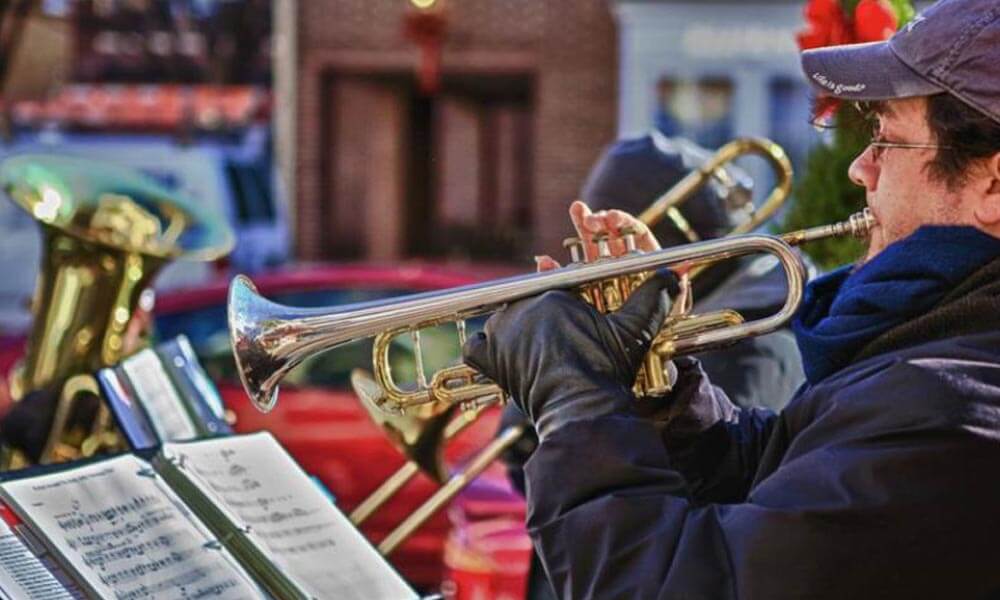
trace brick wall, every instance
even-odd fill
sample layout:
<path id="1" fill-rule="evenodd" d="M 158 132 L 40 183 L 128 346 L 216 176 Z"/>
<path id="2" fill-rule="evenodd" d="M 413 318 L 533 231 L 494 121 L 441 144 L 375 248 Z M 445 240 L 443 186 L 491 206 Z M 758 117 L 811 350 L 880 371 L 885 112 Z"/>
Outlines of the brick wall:
<path id="1" fill-rule="evenodd" d="M 559 253 L 561 238 L 569 232 L 566 209 L 603 146 L 613 140 L 617 86 L 617 54 L 614 25 L 605 0 L 451 0 L 449 33 L 443 55 L 444 72 L 484 73 L 529 72 L 535 80 L 533 171 L 532 248 L 525 248 L 524 255 L 542 252 Z M 298 4 L 299 80 L 298 84 L 297 249 L 300 258 L 312 259 L 327 256 L 323 204 L 333 160 L 323 151 L 329 94 L 326 83 L 331 72 L 361 75 L 412 71 L 417 51 L 401 36 L 402 18 L 409 5 L 403 0 L 301 0 Z"/>

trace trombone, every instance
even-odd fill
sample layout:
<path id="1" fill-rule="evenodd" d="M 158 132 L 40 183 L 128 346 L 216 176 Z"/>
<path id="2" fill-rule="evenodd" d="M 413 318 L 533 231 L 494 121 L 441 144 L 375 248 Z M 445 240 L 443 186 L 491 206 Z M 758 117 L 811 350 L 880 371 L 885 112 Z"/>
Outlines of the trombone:
<path id="1" fill-rule="evenodd" d="M 388 555 L 467 485 L 479 475 L 523 435 L 524 427 L 519 424 L 506 429 L 473 457 L 470 463 L 450 477 L 446 477 L 442 456 L 442 446 L 475 421 L 483 410 L 500 401 L 500 397 L 481 403 L 476 410 L 463 410 L 457 418 L 451 419 L 455 406 L 444 407 L 444 411 L 423 419 L 409 415 L 396 415 L 383 410 L 378 405 L 382 390 L 376 381 L 362 369 L 355 369 L 351 375 L 352 386 L 376 423 L 386 431 L 409 460 L 384 482 L 352 511 L 350 518 L 355 525 L 360 525 L 421 470 L 436 480 L 441 486 L 436 492 L 390 532 L 377 546 L 382 555 Z M 408 431 L 415 435 L 406 436 Z"/>
<path id="2" fill-rule="evenodd" d="M 721 147 L 697 169 L 690 172 L 669 190 L 664 193 L 639 215 L 638 219 L 651 228 L 665 218 L 669 218 L 691 242 L 701 241 L 698 235 L 680 212 L 678 206 L 691 197 L 712 178 L 719 178 L 732 194 L 735 184 L 729 176 L 720 179 L 719 174 L 724 174 L 723 166 L 742 156 L 755 155 L 762 157 L 768 163 L 776 177 L 777 181 L 768 196 L 755 211 L 752 207 L 752 199 L 746 193 L 741 209 L 748 214 L 748 218 L 734 227 L 729 235 L 740 235 L 754 230 L 773 216 L 790 194 L 793 180 L 793 170 L 790 160 L 781 146 L 767 138 L 748 137 L 734 139 Z"/>

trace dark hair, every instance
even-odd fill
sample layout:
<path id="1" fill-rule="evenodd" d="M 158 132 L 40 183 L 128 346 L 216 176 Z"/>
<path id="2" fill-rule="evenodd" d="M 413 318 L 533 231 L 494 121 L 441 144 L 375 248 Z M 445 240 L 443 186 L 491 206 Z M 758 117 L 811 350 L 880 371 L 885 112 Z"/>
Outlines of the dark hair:
<path id="1" fill-rule="evenodd" d="M 961 186 L 965 182 L 970 168 L 975 161 L 987 158 L 1000 152 L 1000 123 L 948 93 L 943 93 L 928 97 L 927 113 L 928 125 L 938 144 L 947 147 L 938 150 L 936 156 L 928 165 L 932 176 L 943 182 L 951 189 Z"/>

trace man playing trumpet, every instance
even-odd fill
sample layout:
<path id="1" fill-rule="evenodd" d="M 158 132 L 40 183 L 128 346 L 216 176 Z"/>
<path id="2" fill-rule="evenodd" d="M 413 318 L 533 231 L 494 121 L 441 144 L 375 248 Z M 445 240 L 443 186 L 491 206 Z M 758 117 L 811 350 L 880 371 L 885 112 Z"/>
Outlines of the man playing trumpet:
<path id="1" fill-rule="evenodd" d="M 533 423 L 542 441 L 527 466 L 529 529 L 557 594 L 569 598 L 991 598 L 1000 593 L 995 544 L 1000 528 L 1000 482 L 994 476 L 1000 453 L 1000 6 L 993 0 L 941 0 L 888 42 L 810 50 L 801 57 L 807 78 L 821 93 L 857 102 L 874 117 L 873 142 L 852 164 L 848 176 L 867 190 L 867 201 L 877 220 L 864 261 L 813 281 L 793 325 L 808 380 L 780 415 L 759 409 L 738 409 L 705 376 L 695 359 L 678 358 L 679 380 L 664 404 L 639 403 L 630 392 L 638 367 L 667 314 L 676 278 L 660 273 L 633 294 L 621 311 L 603 316 L 569 292 L 552 292 L 513 304 L 489 320 L 484 333 L 468 340 L 464 359 L 500 384 Z M 636 220 L 618 211 L 594 214 L 575 204 L 570 213 L 581 235 L 615 234 Z M 651 236 L 639 236 L 648 249 L 656 245 Z"/>

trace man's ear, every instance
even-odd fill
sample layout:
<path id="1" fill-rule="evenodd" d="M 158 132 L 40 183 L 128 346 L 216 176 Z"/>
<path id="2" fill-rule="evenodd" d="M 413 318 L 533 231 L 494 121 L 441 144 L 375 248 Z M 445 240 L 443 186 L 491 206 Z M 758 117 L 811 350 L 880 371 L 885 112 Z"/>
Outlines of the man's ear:
<path id="1" fill-rule="evenodd" d="M 975 216 L 983 225 L 996 226 L 1000 223 L 1000 153 L 997 153 L 987 159 L 985 164 L 987 180 L 986 192 L 982 197 L 975 210 Z"/>

